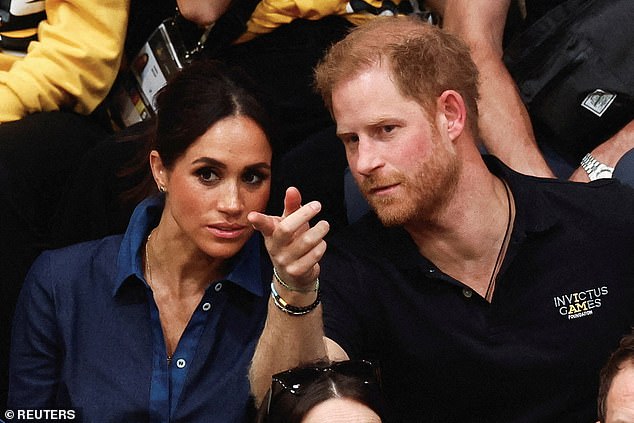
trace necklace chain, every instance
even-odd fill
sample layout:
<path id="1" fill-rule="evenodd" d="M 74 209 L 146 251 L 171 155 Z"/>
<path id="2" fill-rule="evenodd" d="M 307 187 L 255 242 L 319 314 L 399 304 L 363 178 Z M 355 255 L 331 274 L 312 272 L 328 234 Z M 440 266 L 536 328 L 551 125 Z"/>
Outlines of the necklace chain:
<path id="1" fill-rule="evenodd" d="M 502 261 L 503 253 L 508 242 L 508 238 L 510 233 L 510 229 L 512 225 L 512 208 L 510 190 L 506 181 L 502 180 L 505 190 L 508 208 L 508 218 L 503 240 L 498 253 L 496 260 L 489 282 L 485 296 L 485 299 L 490 302 L 492 298 L 493 289 L 495 285 L 495 277 L 500 266 Z"/>
<path id="2" fill-rule="evenodd" d="M 145 266 L 146 270 L 147 282 L 150 288 L 152 289 L 153 287 L 152 279 L 151 266 L 149 258 L 150 240 L 156 228 L 155 229 L 154 227 L 147 237 L 145 247 Z"/>
<path id="3" fill-rule="evenodd" d="M 146 240 L 145 249 L 145 261 L 146 277 L 147 283 L 151 290 L 153 290 L 152 275 L 151 270 L 151 266 L 149 258 L 150 240 L 156 228 L 154 228 L 149 234 Z M 167 361 L 168 365 L 171 364 L 172 359 L 173 355 L 168 352 L 167 355 Z"/>

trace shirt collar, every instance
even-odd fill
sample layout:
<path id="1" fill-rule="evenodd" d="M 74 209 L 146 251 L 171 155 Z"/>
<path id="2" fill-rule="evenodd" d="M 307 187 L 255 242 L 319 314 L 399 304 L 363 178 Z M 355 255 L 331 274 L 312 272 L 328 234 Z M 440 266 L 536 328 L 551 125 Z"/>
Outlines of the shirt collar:
<path id="1" fill-rule="evenodd" d="M 265 291 L 262 283 L 261 260 L 261 235 L 256 231 L 236 256 L 232 259 L 231 270 L 225 279 L 255 295 L 261 297 L 265 295 Z"/>
<path id="2" fill-rule="evenodd" d="M 117 263 L 117 275 L 113 289 L 112 295 L 115 296 L 126 282 L 130 280 L 145 281 L 143 269 L 143 260 L 142 256 L 144 243 L 147 236 L 158 223 L 164 206 L 164 195 L 159 195 L 150 197 L 141 202 L 134 210 L 120 246 Z M 240 251 L 232 260 L 231 269 L 225 280 L 231 282 L 257 296 L 265 296 L 265 291 L 261 279 L 261 236 L 256 232 L 247 242 Z"/>
<path id="3" fill-rule="evenodd" d="M 523 238 L 532 234 L 546 232 L 556 225 L 559 220 L 549 205 L 544 195 L 544 184 L 554 183 L 555 184 L 560 183 L 555 179 L 548 179 L 525 175 L 515 172 L 494 156 L 486 155 L 482 157 L 490 171 L 495 175 L 506 181 L 508 184 L 515 202 L 516 214 L 514 228 L 513 232 Z"/>
<path id="4" fill-rule="evenodd" d="M 148 198 L 142 201 L 135 209 L 132 215 L 128 226 L 123 238 L 119 251 L 117 263 L 117 275 L 114 287 L 113 296 L 117 293 L 125 281 L 133 275 L 137 280 L 144 281 L 142 253 L 145 240 L 150 231 L 158 224 L 164 205 L 164 195 L 156 195 Z"/>

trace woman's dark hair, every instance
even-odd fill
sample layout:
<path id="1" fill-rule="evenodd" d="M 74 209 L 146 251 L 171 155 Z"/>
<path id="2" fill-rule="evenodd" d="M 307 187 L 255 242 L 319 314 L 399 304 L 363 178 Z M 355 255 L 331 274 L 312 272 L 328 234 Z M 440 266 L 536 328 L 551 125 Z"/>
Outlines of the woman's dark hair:
<path id="1" fill-rule="evenodd" d="M 250 80 L 238 69 L 229 67 L 218 61 L 201 61 L 193 63 L 179 73 L 159 92 L 156 102 L 158 113 L 155 138 L 153 148 L 159 152 L 164 165 L 169 169 L 193 142 L 217 122 L 227 117 L 238 115 L 248 117 L 258 124 L 269 137 L 270 130 L 267 116 L 254 94 L 256 90 Z"/>
<path id="2" fill-rule="evenodd" d="M 232 116 L 244 116 L 253 120 L 265 133 L 270 143 L 272 134 L 269 119 L 257 96 L 258 89 L 245 73 L 238 68 L 230 67 L 221 62 L 213 60 L 201 60 L 192 63 L 176 74 L 159 92 L 156 98 L 157 116 L 144 124 L 140 135 L 133 132 L 121 141 L 142 142 L 144 146 L 139 155 L 118 174 L 126 179 L 136 174 L 143 174 L 143 182 L 122 194 L 123 203 L 133 207 L 146 196 L 156 192 L 156 188 L 149 167 L 149 153 L 153 150 L 157 150 L 165 167 L 171 168 L 190 146 L 213 125 L 223 119 Z"/>
<path id="3" fill-rule="evenodd" d="M 389 422 L 388 413 L 381 390 L 378 368 L 363 360 L 362 365 L 367 364 L 374 367 L 375 375 L 368 376 L 367 371 L 363 369 L 364 375 L 336 367 L 341 363 L 335 363 L 332 367 L 325 363 L 319 362 L 314 365 L 301 367 L 273 376 L 273 385 L 259 410 L 257 423 L 300 423 L 310 410 L 319 404 L 330 399 L 339 398 L 351 399 L 370 408 L 385 422 Z M 341 362 L 345 367 L 349 363 L 358 368 L 359 361 Z M 282 379 L 290 380 L 293 388 L 286 386 Z M 297 371 L 302 374 L 296 380 L 294 375 Z"/>

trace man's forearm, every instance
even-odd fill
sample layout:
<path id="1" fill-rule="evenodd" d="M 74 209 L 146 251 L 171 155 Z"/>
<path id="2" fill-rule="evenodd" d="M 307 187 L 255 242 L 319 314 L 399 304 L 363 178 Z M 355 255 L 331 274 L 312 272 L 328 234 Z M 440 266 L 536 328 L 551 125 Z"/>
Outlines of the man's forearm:
<path id="1" fill-rule="evenodd" d="M 517 171 L 530 175 L 552 177 L 553 175 L 537 146 L 528 113 L 519 95 L 514 81 L 502 61 L 502 41 L 510 0 L 447 0 L 443 1 L 435 0 L 429 4 L 435 5 L 443 15 L 445 29 L 463 39 L 470 47 L 472 56 L 480 75 L 479 126 L 482 140 L 486 149 Z"/>
<path id="2" fill-rule="evenodd" d="M 592 152 L 597 159 L 613 167 L 616 165 L 622 156 L 633 148 L 634 148 L 634 120 L 632 120 L 613 136 L 595 148 Z"/>
<path id="3" fill-rule="evenodd" d="M 554 176 L 542 155 L 536 143 L 529 115 L 518 93 L 514 82 L 506 69 L 495 63 L 480 59 L 477 64 L 481 73 L 481 85 L 480 118 L 479 122 L 482 138 L 487 151 L 495 155 L 516 171 L 530 175 L 546 177 Z"/>

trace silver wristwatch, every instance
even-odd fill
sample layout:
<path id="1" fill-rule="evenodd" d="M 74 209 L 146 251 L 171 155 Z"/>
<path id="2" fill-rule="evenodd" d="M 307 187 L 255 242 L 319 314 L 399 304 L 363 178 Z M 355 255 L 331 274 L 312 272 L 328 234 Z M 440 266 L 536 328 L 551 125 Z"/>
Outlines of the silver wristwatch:
<path id="1" fill-rule="evenodd" d="M 580 163 L 582 168 L 586 171 L 590 180 L 593 181 L 597 179 L 606 178 L 611 178 L 614 170 L 614 168 L 607 165 L 595 159 L 591 154 L 592 153 L 587 153 L 583 158 Z"/>

